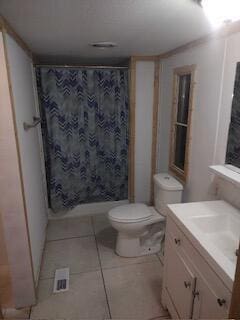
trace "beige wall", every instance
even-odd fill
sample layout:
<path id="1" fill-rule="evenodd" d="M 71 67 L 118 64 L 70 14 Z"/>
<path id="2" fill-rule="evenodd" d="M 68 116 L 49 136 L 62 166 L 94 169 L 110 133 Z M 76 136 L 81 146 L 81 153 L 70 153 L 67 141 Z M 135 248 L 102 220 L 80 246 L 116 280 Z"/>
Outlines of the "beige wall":
<path id="1" fill-rule="evenodd" d="M 164 172 L 168 171 L 168 166 L 170 138 L 171 113 L 172 107 L 173 74 L 174 68 L 195 64 L 196 69 L 194 95 L 192 119 L 192 131 L 190 144 L 189 161 L 189 176 L 186 184 L 184 188 L 184 202 L 208 200 L 214 199 L 216 195 L 215 190 L 212 186 L 212 176 L 209 171 L 209 166 L 215 164 L 216 145 L 220 108 L 220 103 L 222 91 L 222 83 L 226 45 L 226 41 L 223 37 L 222 39 L 214 40 L 199 46 L 190 49 L 162 61 L 161 93 L 159 125 L 158 139 L 159 143 L 158 166 L 158 172 Z M 228 107 L 229 111 L 231 107 L 229 103 Z"/>
<path id="2" fill-rule="evenodd" d="M 7 253 L 5 242 L 4 233 L 2 222 L 2 218 L 0 216 L 0 296 L 1 306 L 5 308 L 8 307 L 13 307 L 12 293 L 11 280 L 10 271 Z"/>
<path id="3" fill-rule="evenodd" d="M 6 248 L 8 255 L 8 260 L 12 283 L 12 295 L 15 308 L 22 307 L 31 305 L 35 303 L 35 291 L 33 275 L 32 264 L 27 223 L 26 218 L 26 210 L 19 158 L 18 142 L 16 138 L 14 114 L 11 98 L 11 90 L 8 78 L 8 71 L 7 67 L 3 34 L 0 32 L 0 106 L 1 110 L 0 125 L 0 191 L 1 197 L 0 206 L 0 210 L 2 218 L 2 224 L 4 231 Z"/>
<path id="4" fill-rule="evenodd" d="M 40 125 L 27 131 L 23 127 L 23 122 L 32 123 L 34 117 L 39 117 L 39 113 L 36 106 L 34 87 L 34 77 L 32 60 L 13 38 L 7 34 L 5 43 L 8 59 L 10 80 L 12 89 L 13 104 L 16 122 L 15 130 L 17 131 L 20 163 L 26 208 L 26 214 L 28 226 L 31 252 L 35 282 L 37 284 L 39 274 L 42 255 L 45 240 L 47 220 L 47 208 L 44 196 L 43 176 L 42 175 L 39 137 L 38 132 Z"/>
<path id="5" fill-rule="evenodd" d="M 158 141 L 159 145 L 158 160 L 158 172 L 168 171 L 169 146 L 170 127 L 171 121 L 172 96 L 173 72 L 174 68 L 186 65 L 196 64 L 196 73 L 194 99 L 194 106 L 192 124 L 192 136 L 190 149 L 189 170 L 189 177 L 184 189 L 184 202 L 208 200 L 214 199 L 217 196 L 223 197 L 223 189 L 224 189 L 229 201 L 240 207 L 239 199 L 239 192 L 235 187 L 228 183 L 223 183 L 221 178 L 218 182 L 219 188 L 218 194 L 213 180 L 213 176 L 209 171 L 209 165 L 224 164 L 226 151 L 229 124 L 231 115 L 231 108 L 236 68 L 236 64 L 240 61 L 240 31 L 225 38 L 217 39 L 190 49 L 166 59 L 162 60 L 161 97 L 159 115 L 159 124 Z M 232 190 L 228 192 L 225 190 Z"/>
<path id="6" fill-rule="evenodd" d="M 135 175 L 134 187 L 135 193 L 135 202 L 140 202 L 149 204 L 151 200 L 151 186 L 152 164 L 152 139 L 153 117 L 154 85 L 155 65 L 155 61 L 136 61 L 136 90 L 135 97 L 136 95 L 135 118 L 135 159 L 134 157 Z"/>

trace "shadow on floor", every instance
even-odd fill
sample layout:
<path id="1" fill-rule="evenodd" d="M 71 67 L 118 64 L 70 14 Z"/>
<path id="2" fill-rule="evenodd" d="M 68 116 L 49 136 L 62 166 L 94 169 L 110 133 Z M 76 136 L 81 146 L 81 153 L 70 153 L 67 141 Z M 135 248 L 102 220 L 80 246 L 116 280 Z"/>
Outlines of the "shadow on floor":
<path id="1" fill-rule="evenodd" d="M 101 244 L 103 246 L 114 250 L 115 248 L 116 240 L 117 236 L 117 232 L 111 227 L 107 227 L 105 228 L 96 234 L 97 242 Z"/>

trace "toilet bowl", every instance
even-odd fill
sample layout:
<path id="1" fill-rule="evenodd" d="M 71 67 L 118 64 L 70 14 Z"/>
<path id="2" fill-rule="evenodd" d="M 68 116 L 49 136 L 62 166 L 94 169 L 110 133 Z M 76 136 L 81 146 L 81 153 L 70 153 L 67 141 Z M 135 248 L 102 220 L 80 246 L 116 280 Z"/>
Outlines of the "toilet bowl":
<path id="1" fill-rule="evenodd" d="M 142 203 L 137 203 L 120 206 L 109 211 L 108 217 L 112 227 L 118 231 L 116 246 L 116 252 L 119 256 L 128 257 L 136 257 L 148 254 L 152 254 L 160 251 L 164 234 L 167 204 L 181 202 L 183 186 L 174 178 L 167 174 L 158 174 L 154 176 L 154 201 L 155 207 L 150 207 Z"/>

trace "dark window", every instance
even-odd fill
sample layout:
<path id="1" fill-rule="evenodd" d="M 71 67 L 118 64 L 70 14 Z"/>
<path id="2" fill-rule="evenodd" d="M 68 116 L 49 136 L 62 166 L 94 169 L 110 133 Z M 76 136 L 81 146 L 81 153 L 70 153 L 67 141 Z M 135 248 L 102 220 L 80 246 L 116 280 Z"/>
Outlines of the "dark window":
<path id="1" fill-rule="evenodd" d="M 179 76 L 179 87 L 178 102 L 177 121 L 177 122 L 187 124 L 188 119 L 189 101 L 190 89 L 191 79 L 191 75 L 189 74 L 187 75 L 185 75 Z"/>
<path id="2" fill-rule="evenodd" d="M 172 132 L 170 164 L 170 168 L 180 179 L 185 180 L 187 175 L 187 168 L 186 164 L 187 158 L 186 156 L 188 151 L 188 139 L 190 124 L 191 117 L 192 85 L 192 79 L 195 68 L 195 66 L 185 66 L 187 67 L 179 68 L 174 70 L 174 91 L 173 104 L 172 127 Z"/>
<path id="3" fill-rule="evenodd" d="M 176 167 L 181 168 L 179 169 L 184 170 L 185 156 L 186 146 L 187 128 L 179 125 L 176 125 L 176 134 L 175 153 L 175 159 L 174 163 Z"/>

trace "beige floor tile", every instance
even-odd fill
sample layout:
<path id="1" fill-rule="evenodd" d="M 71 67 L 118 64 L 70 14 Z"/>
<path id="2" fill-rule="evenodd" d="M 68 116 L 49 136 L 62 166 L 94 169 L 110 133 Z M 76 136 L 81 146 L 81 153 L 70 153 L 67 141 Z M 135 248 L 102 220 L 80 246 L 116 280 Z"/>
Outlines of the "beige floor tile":
<path id="1" fill-rule="evenodd" d="M 162 271 L 162 265 L 158 262 L 151 262 L 149 263 L 145 263 L 127 266 L 119 268 L 107 269 L 103 270 L 104 277 L 111 314 L 113 319 L 150 319 L 156 317 L 167 315 L 161 304 Z"/>
<path id="2" fill-rule="evenodd" d="M 149 320 L 162 320 L 171 319 L 170 316 L 159 316 L 161 317 L 156 317 L 148 319 Z"/>
<path id="3" fill-rule="evenodd" d="M 69 291 L 62 293 L 54 294 L 52 293 L 53 279 L 44 280 L 40 280 L 38 292 L 38 304 L 32 308 L 31 319 L 65 319 L 69 320 L 74 319 L 74 320 L 85 319 L 102 319 L 109 318 L 109 316 L 103 283 L 100 270 L 95 272 L 83 273 L 70 276 L 70 286 Z"/>
<path id="4" fill-rule="evenodd" d="M 71 218 L 56 220 L 50 220 L 48 225 L 47 234 L 47 240 L 54 240 L 63 239 L 82 236 L 93 235 L 93 230 L 91 221 L 91 217 L 85 217 L 81 218 Z"/>
<path id="5" fill-rule="evenodd" d="M 171 319 L 170 317 L 162 316 L 158 317 L 150 318 L 149 319 L 147 318 L 143 320 L 161 320 Z M 131 320 L 129 319 L 134 320 L 142 320 L 144 319 L 142 318 L 110 318 L 113 320 Z M 109 319 L 103 319 L 106 320 L 111 320 Z"/>
<path id="6" fill-rule="evenodd" d="M 51 241 L 46 243 L 43 259 L 42 267 L 40 277 L 41 279 L 54 277 L 55 271 L 58 268 L 70 267 L 70 274 L 75 274 L 88 271 L 99 270 L 100 268 L 97 251 L 96 247 L 95 238 L 91 236 L 91 237 L 74 238 L 70 239 L 55 241 Z"/>
<path id="7" fill-rule="evenodd" d="M 4 313 L 4 319 L 29 319 L 30 313 L 30 308 L 15 309 L 11 308 L 13 309 L 6 309 Z"/>
<path id="8" fill-rule="evenodd" d="M 118 256 L 115 251 L 117 232 L 116 230 L 112 228 L 110 224 L 106 214 L 104 215 L 97 215 L 93 217 L 94 230 L 96 235 L 97 242 L 102 268 L 109 268 L 122 266 L 126 265 L 139 263 L 151 261 L 158 261 L 158 259 L 155 255 L 151 255 L 134 258 L 126 258 Z"/>
<path id="9" fill-rule="evenodd" d="M 111 226 L 109 221 L 108 218 L 107 214 L 99 214 L 92 217 L 93 219 L 94 233 L 95 231 L 96 236 L 101 236 L 107 230 L 112 230 L 114 235 L 116 233 L 116 229 L 115 231 Z"/>
<path id="10" fill-rule="evenodd" d="M 118 256 L 115 252 L 116 241 L 117 233 L 113 231 L 114 230 L 110 227 L 107 228 L 102 230 L 97 236 L 97 243 L 100 257 L 101 263 L 103 269 L 116 267 L 123 266 L 131 264 L 136 264 L 145 262 L 158 261 L 159 261 L 157 256 L 155 255 L 148 255 L 135 258 L 127 258 Z"/>

